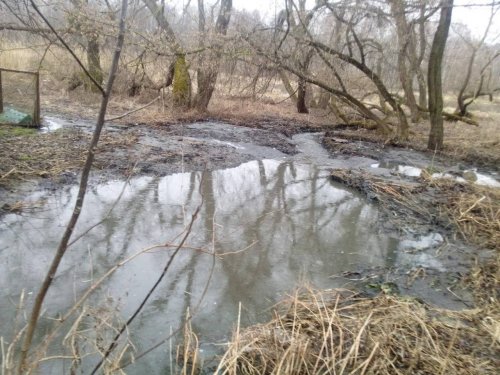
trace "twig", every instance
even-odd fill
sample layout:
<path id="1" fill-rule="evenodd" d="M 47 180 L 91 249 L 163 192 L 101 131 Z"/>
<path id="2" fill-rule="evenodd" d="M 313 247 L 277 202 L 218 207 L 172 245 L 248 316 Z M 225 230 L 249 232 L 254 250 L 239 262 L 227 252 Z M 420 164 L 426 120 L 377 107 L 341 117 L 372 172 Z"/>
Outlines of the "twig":
<path id="1" fill-rule="evenodd" d="M 0 179 L 3 179 L 7 177 L 11 174 L 15 172 L 16 170 L 15 166 L 14 168 L 13 168 L 8 172 L 4 175 L 1 176 Z"/>
<path id="2" fill-rule="evenodd" d="M 459 221 L 467 214 L 472 210 L 480 203 L 487 198 L 485 197 L 487 196 L 482 196 L 481 198 L 476 201 L 473 205 L 468 208 L 465 212 L 461 213 L 460 217 L 456 220 Z"/>
<path id="3" fill-rule="evenodd" d="M 78 194 L 71 218 L 67 225 L 62 238 L 43 282 L 37 294 L 28 323 L 25 336 L 21 348 L 17 371 L 19 375 L 25 370 L 26 362 L 45 298 L 65 254 L 74 229 L 79 218 L 82 208 L 87 189 L 90 172 L 93 164 L 95 152 L 104 124 L 105 116 L 109 99 L 118 68 L 119 60 L 124 42 L 125 34 L 125 23 L 128 5 L 128 0 L 122 0 L 122 5 L 118 38 L 111 66 L 105 91 L 98 85 L 102 93 L 102 100 L 99 114 L 91 143 L 90 143 L 86 160 L 82 173 Z M 41 16 L 48 25 L 50 25 L 46 19 L 37 8 L 33 0 L 30 1 L 33 7 Z M 74 56 L 80 64 L 82 63 Z M 61 41 L 63 40 L 58 36 Z"/>
<path id="4" fill-rule="evenodd" d="M 160 96 L 158 96 L 150 102 L 145 105 L 141 107 L 130 111 L 123 114 L 122 115 L 106 119 L 105 121 L 107 122 L 117 120 L 125 117 L 129 115 L 144 109 L 148 107 L 157 102 L 160 98 Z"/>

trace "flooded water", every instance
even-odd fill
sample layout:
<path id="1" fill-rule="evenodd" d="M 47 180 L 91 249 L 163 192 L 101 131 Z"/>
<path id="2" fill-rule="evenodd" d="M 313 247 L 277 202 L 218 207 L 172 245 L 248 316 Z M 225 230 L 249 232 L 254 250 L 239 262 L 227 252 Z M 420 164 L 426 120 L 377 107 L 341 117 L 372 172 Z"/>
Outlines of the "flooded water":
<path id="1" fill-rule="evenodd" d="M 445 270 L 441 260 L 430 250 L 440 247 L 445 240 L 437 233 L 399 238 L 399 233 L 388 234 L 381 229 L 378 208 L 357 193 L 331 181 L 328 174 L 331 168 L 369 168 L 377 161 L 363 157 L 332 159 L 318 143 L 318 134 L 300 134 L 292 138 L 298 152 L 292 156 L 266 145 L 255 145 L 245 134 L 248 130 L 237 126 L 232 135 L 225 124 L 194 124 L 187 127 L 181 141 L 197 136 L 196 141 L 220 145 L 246 157 L 261 159 L 243 163 L 237 167 L 210 171 L 171 174 L 165 177 L 140 176 L 127 181 L 117 180 L 99 184 L 94 182 L 88 192 L 74 238 L 85 233 L 67 252 L 45 303 L 45 317 L 40 322 L 41 329 L 48 331 L 53 324 L 51 319 L 65 313 L 83 293 L 111 268 L 122 261 L 126 263 L 109 277 L 86 303 L 94 311 L 90 316 L 107 316 L 123 322 L 134 312 L 161 275 L 198 207 L 201 207 L 184 247 L 178 252 L 165 277 L 152 295 L 142 312 L 128 329 L 137 355 L 167 338 L 182 325 L 188 309 L 193 316 L 192 326 L 200 341 L 201 355 L 209 361 L 229 341 L 241 311 L 241 325 L 245 326 L 268 319 L 273 305 L 300 284 L 307 283 L 319 288 L 343 287 L 348 280 L 336 276 L 376 268 L 382 269 L 422 267 L 439 271 Z M 26 198 L 38 208 L 0 217 L 0 320 L 7 323 L 25 319 L 25 312 L 17 313 L 16 305 L 24 289 L 28 310 L 44 276 L 73 208 L 78 186 L 65 186 L 53 191 L 44 189 Z M 170 371 L 171 353 L 175 351 L 176 340 L 164 345 L 127 369 L 130 374 L 164 374 Z M 42 373 L 66 373 L 68 363 L 49 361 L 43 364 Z M 12 324 L 1 324 L 0 333 L 8 342 L 19 327 Z M 96 360 L 91 355 L 82 365 L 87 370 Z M 141 142 L 162 142 L 148 135 Z M 209 129 L 206 138 L 200 137 L 200 130 Z M 61 354 L 60 346 L 54 345 L 54 354 Z"/>
<path id="2" fill-rule="evenodd" d="M 331 276 L 375 266 L 389 267 L 394 263 L 399 241 L 377 231 L 378 210 L 356 194 L 332 183 L 320 168 L 291 161 L 264 160 L 248 162 L 236 168 L 215 171 L 177 174 L 161 178 L 143 177 L 133 179 L 128 182 L 115 181 L 93 187 L 89 192 L 76 233 L 81 233 L 105 216 L 103 224 L 95 228 L 70 248 L 48 297 L 47 315 L 54 316 L 71 306 L 75 299 L 112 266 L 145 248 L 158 244 L 178 243 L 178 237 L 189 222 L 193 213 L 203 199 L 203 206 L 184 249 L 178 254 L 167 275 L 130 331 L 138 352 L 161 340 L 180 325 L 188 307 L 194 315 L 193 326 L 202 343 L 202 349 L 209 353 L 217 351 L 215 344 L 226 342 L 237 320 L 239 303 L 242 307 L 242 326 L 266 319 L 272 305 L 302 281 L 306 280 L 319 287 L 327 288 L 342 286 Z M 30 303 L 46 270 L 74 204 L 77 188 L 70 187 L 50 194 L 39 193 L 29 198 L 33 201 L 44 201 L 43 210 L 3 216 L 0 225 L 0 284 L 4 286 L 1 291 L 0 317 L 3 322 L 13 320 L 20 292 L 24 287 Z M 159 276 L 172 253 L 172 248 L 160 247 L 136 258 L 113 275 L 92 301 L 118 307 L 117 314 L 124 320 L 132 313 Z M 162 373 L 168 367 L 167 348 L 153 353 L 131 373 Z M 12 334 L 8 325 L 2 325 L 1 334 L 8 337 Z M 211 254 L 214 250 L 219 256 L 215 259 Z M 121 199 L 115 204 L 122 191 Z"/>

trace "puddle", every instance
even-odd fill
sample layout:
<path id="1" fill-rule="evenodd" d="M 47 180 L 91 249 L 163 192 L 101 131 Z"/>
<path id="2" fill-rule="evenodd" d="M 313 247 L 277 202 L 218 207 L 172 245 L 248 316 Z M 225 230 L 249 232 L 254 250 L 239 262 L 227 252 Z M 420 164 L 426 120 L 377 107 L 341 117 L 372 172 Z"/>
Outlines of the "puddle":
<path id="1" fill-rule="evenodd" d="M 188 307 L 194 308 L 203 293 L 211 271 L 213 257 L 207 254 L 213 243 L 218 254 L 233 253 L 215 261 L 213 275 L 198 314 L 193 318 L 193 327 L 202 343 L 205 353 L 213 353 L 219 348 L 212 344 L 226 342 L 238 317 L 238 304 L 242 304 L 242 326 L 266 319 L 271 306 L 303 279 L 321 288 L 342 287 L 342 282 L 330 276 L 372 267 L 389 268 L 397 262 L 397 250 L 403 242 L 377 231 L 378 209 L 361 197 L 323 177 L 319 168 L 287 161 L 265 160 L 248 162 L 236 168 L 207 172 L 182 173 L 160 178 L 146 177 L 132 179 L 125 188 L 122 198 L 103 224 L 93 230 L 70 249 L 55 280 L 46 305 L 49 314 L 55 315 L 69 306 L 94 281 L 116 263 L 149 246 L 174 240 L 183 229 L 203 196 L 204 205 L 187 244 L 189 248 L 180 252 L 160 287 L 153 296 L 141 317 L 130 329 L 139 352 L 168 335 L 171 327 L 178 327 Z M 30 303 L 38 283 L 42 278 L 70 214 L 77 191 L 77 187 L 69 187 L 51 194 L 41 193 L 31 196 L 32 200 L 46 199 L 45 208 L 34 213 L 4 215 L 0 223 L 0 284 L 4 286 L 1 291 L 0 319 L 5 322 L 13 319 L 15 308 L 9 301 L 16 301 L 22 288 L 26 289 Z M 119 312 L 122 319 L 131 314 L 157 278 L 167 261 L 169 252 L 163 248 L 140 256 L 120 270 L 107 282 L 94 302 L 107 298 L 120 307 Z M 124 181 L 113 181 L 90 189 L 76 233 L 80 233 L 106 215 L 124 187 Z M 159 350 L 140 363 L 133 373 L 157 373 L 167 367 L 166 353 Z M 2 325 L 0 334 L 9 336 L 9 325 Z"/>
<path id="2" fill-rule="evenodd" d="M 63 128 L 63 124 L 59 119 L 46 116 L 42 119 L 42 125 L 40 129 L 40 132 L 45 133 L 52 132 Z"/>
<path id="3" fill-rule="evenodd" d="M 320 133 L 303 133 L 292 136 L 292 139 L 297 149 L 298 153 L 293 159 L 302 163 L 308 163 L 327 168 L 328 171 L 337 168 L 367 168 L 375 162 L 375 160 L 367 157 L 359 156 L 350 156 L 343 158 L 338 158 L 332 159 L 328 151 L 321 146 L 319 141 L 322 134 Z"/>
<path id="4" fill-rule="evenodd" d="M 87 132 L 92 132 L 95 126 L 95 120 L 79 119 L 74 120 L 55 116 L 45 115 L 42 118 L 42 122 L 41 126 L 39 130 L 41 133 L 45 133 L 57 131 L 61 129 L 78 129 Z M 106 123 L 105 127 L 107 131 L 120 131 L 127 127 L 126 126 L 113 124 L 111 123 Z"/>
<path id="5" fill-rule="evenodd" d="M 228 340 L 237 321 L 240 302 L 242 307 L 241 322 L 244 326 L 269 319 L 270 307 L 304 280 L 319 288 L 344 287 L 347 280 L 335 276 L 374 268 L 383 269 L 422 267 L 442 271 L 446 268 L 435 251 L 445 240 L 438 234 L 402 238 L 396 233 L 388 234 L 380 229 L 379 210 L 362 196 L 329 180 L 330 168 L 395 168 L 402 173 L 417 173 L 405 166 L 376 164 L 374 159 L 354 156 L 334 160 L 318 143 L 320 134 L 297 134 L 292 140 L 260 130 L 213 123 L 199 123 L 170 128 L 164 133 L 143 133 L 138 143 L 141 147 L 150 148 L 157 154 L 178 149 L 181 154 L 194 155 L 205 143 L 223 152 L 219 156 L 226 167 L 231 160 L 265 159 L 242 163 L 238 167 L 209 171 L 171 174 L 165 177 L 141 176 L 128 181 L 112 181 L 90 187 L 75 234 L 82 233 L 105 217 L 103 223 L 92 230 L 69 250 L 55 280 L 45 306 L 50 317 L 63 312 L 96 280 L 114 265 L 151 246 L 159 244 L 163 246 L 141 255 L 116 272 L 100 289 L 90 302 L 95 306 L 107 302 L 124 321 L 132 314 L 160 275 L 172 252 L 165 244 L 176 243 L 202 199 L 204 203 L 184 249 L 180 251 L 163 281 L 130 329 L 132 340 L 139 353 L 165 338 L 183 322 L 188 306 L 194 314 L 192 325 L 207 359 L 219 351 Z M 0 311 L 2 322 L 14 321 L 16 303 L 23 288 L 31 304 L 71 213 L 77 192 L 77 186 L 63 186 L 54 191 L 40 190 L 28 197 L 28 201 L 45 202 L 41 209 L 0 217 Z M 131 373 L 168 374 L 169 348 L 165 346 L 127 370 Z M 0 329 L 0 336 L 12 337 L 11 326 L 5 323 Z M 164 167 L 173 163 L 161 159 L 146 160 L 149 164 Z M 59 122 L 46 116 L 48 131 L 58 126 Z M 43 372 L 59 374 L 61 369 L 48 366 Z M 216 159 L 216 153 L 209 153 L 207 160 Z M 213 249 L 219 254 L 214 263 Z M 80 126 L 68 122 L 67 126 Z"/>

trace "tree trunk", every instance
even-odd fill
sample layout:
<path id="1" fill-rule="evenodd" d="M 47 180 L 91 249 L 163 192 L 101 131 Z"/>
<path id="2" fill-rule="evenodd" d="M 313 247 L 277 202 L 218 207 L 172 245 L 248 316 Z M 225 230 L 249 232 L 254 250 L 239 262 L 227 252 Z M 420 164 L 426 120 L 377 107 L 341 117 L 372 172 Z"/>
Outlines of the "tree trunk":
<path id="1" fill-rule="evenodd" d="M 297 103 L 298 99 L 297 94 L 297 90 L 294 90 L 286 73 L 283 69 L 279 68 L 278 73 L 287 92 L 291 100 L 295 103 Z"/>
<path id="2" fill-rule="evenodd" d="M 189 108 L 191 101 L 191 83 L 189 74 L 186 62 L 185 55 L 179 55 L 176 59 L 174 70 L 173 87 L 172 92 L 173 96 L 173 100 L 174 106 L 178 107 L 182 107 Z"/>
<path id="3" fill-rule="evenodd" d="M 302 113 L 306 114 L 310 112 L 307 107 L 307 82 L 303 79 L 299 77 L 297 82 L 298 86 L 297 93 L 297 109 L 298 113 Z M 309 68 L 311 63 L 312 58 L 314 55 L 314 49 L 310 48 L 305 55 L 301 60 L 300 56 L 298 65 L 302 72 L 307 76 L 309 72 Z"/>
<path id="4" fill-rule="evenodd" d="M 91 75 L 95 80 L 97 82 L 102 86 L 103 80 L 103 73 L 100 62 L 100 48 L 97 35 L 90 35 L 86 37 L 88 42 L 87 49 L 87 54 L 88 70 Z M 84 86 L 89 89 L 93 92 L 99 92 L 98 88 L 90 82 Z"/>
<path id="5" fill-rule="evenodd" d="M 405 96 L 405 100 L 410 110 L 412 122 L 418 122 L 420 116 L 413 88 L 413 75 L 415 62 L 410 62 L 411 68 L 407 68 L 407 59 L 409 55 L 413 56 L 417 55 L 408 49 L 414 48 L 414 44 L 410 40 L 410 28 L 406 19 L 405 12 L 405 3 L 401 0 L 390 0 L 391 11 L 396 22 L 396 29 L 398 37 L 398 45 L 399 47 L 397 60 L 400 80 Z"/>
<path id="6" fill-rule="evenodd" d="M 198 110 L 203 111 L 207 109 L 216 86 L 222 54 L 222 42 L 220 39 L 215 41 L 215 45 L 213 51 L 203 55 L 202 60 L 207 64 L 200 64 L 197 74 L 198 91 L 194 101 L 194 105 Z M 230 21 L 232 9 L 232 0 L 222 0 L 218 16 L 215 27 L 215 38 L 223 38 L 227 33 Z M 205 14 L 203 0 L 198 0 L 199 19 L 200 47 L 204 48 L 204 43 L 203 39 L 206 37 L 205 22 Z"/>
<path id="7" fill-rule="evenodd" d="M 156 20 L 159 26 L 166 34 L 167 41 L 176 55 L 176 58 L 174 66 L 173 85 L 173 100 L 175 106 L 189 108 L 191 103 L 191 81 L 185 57 L 186 55 L 182 47 L 178 41 L 174 32 L 165 16 L 155 0 L 143 0 L 144 3 Z"/>
<path id="8" fill-rule="evenodd" d="M 297 109 L 298 113 L 305 113 L 305 114 L 309 113 L 309 111 L 306 104 L 306 93 L 307 83 L 304 79 L 300 78 L 298 80 L 297 102 Z"/>
<path id="9" fill-rule="evenodd" d="M 425 12 L 426 6 L 424 2 L 420 9 L 420 16 L 421 20 L 418 25 L 418 47 L 419 45 L 418 55 L 414 59 L 415 63 L 413 67 L 418 80 L 419 92 L 419 104 L 420 108 L 425 108 L 427 111 L 427 88 L 425 76 L 421 68 L 425 55 L 427 44 L 425 28 Z M 416 46 L 417 42 L 415 36 L 413 46 L 413 50 L 416 55 L 417 51 Z"/>
<path id="10" fill-rule="evenodd" d="M 419 92 L 419 107 L 422 108 L 426 109 L 427 107 L 427 88 L 424 75 L 420 69 L 417 73 Z"/>
<path id="11" fill-rule="evenodd" d="M 386 101 L 384 97 L 381 93 L 379 89 L 378 92 L 378 94 L 379 104 L 382 110 L 382 112 L 387 113 L 387 108 Z M 383 72 L 382 70 L 383 54 L 377 59 L 377 62 L 376 69 L 378 77 L 381 77 Z"/>
<path id="12" fill-rule="evenodd" d="M 418 122 L 420 116 L 419 115 L 418 107 L 413 89 L 413 78 L 406 65 L 406 54 L 405 49 L 400 49 L 398 55 L 398 67 L 400 79 L 403 89 L 405 96 L 405 100 L 410 110 L 411 118 L 412 122 L 414 123 Z"/>
<path id="13" fill-rule="evenodd" d="M 83 31 L 90 29 L 85 25 L 84 25 L 79 21 L 79 17 L 74 17 L 74 28 L 81 31 L 81 35 L 86 39 L 87 43 L 86 54 L 88 71 L 92 77 L 98 84 L 102 86 L 103 80 L 103 72 L 101 67 L 100 54 L 99 36 L 96 32 L 88 31 Z M 89 78 L 82 75 L 83 79 L 76 78 L 76 82 L 73 83 L 73 87 L 70 86 L 70 91 L 83 83 L 86 91 L 91 91 L 98 94 L 100 91 Z M 79 13 L 85 13 L 89 4 L 89 0 L 71 0 L 76 12 Z"/>
<path id="14" fill-rule="evenodd" d="M 317 107 L 321 109 L 324 109 L 328 108 L 331 98 L 331 94 L 323 90 L 320 90 L 319 96 L 317 102 Z"/>
<path id="15" fill-rule="evenodd" d="M 442 82 L 442 62 L 451 22 L 453 7 L 453 0 L 443 0 L 441 3 L 441 11 L 439 23 L 437 30 L 434 36 L 429 59 L 428 76 L 429 110 L 431 127 L 428 142 L 428 149 L 436 151 L 443 149 L 444 136 L 442 115 L 443 109 Z"/>

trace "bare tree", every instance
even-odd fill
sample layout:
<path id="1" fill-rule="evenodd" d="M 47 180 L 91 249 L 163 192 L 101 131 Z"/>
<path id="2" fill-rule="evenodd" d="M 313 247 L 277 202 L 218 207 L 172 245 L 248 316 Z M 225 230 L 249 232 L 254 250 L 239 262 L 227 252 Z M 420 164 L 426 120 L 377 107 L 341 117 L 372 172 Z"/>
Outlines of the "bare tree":
<path id="1" fill-rule="evenodd" d="M 476 44 L 472 41 L 467 41 L 463 38 L 466 42 L 472 51 L 467 65 L 467 69 L 461 86 L 458 94 L 457 101 L 458 107 L 455 113 L 460 116 L 464 116 L 468 115 L 467 107 L 474 101 L 465 101 L 468 99 L 465 94 L 470 82 L 478 51 L 479 51 L 484 44 L 488 35 L 493 22 L 494 17 L 497 12 L 500 8 L 499 6 L 492 3 L 491 8 L 490 16 L 486 25 L 483 35 L 480 40 Z M 484 69 L 488 68 L 487 67 L 491 62 L 490 61 Z M 479 87 L 479 92 L 481 91 L 481 87 Z M 483 70 L 481 75 L 483 74 L 485 70 Z M 496 58 L 495 56 L 493 60 Z"/>
<path id="2" fill-rule="evenodd" d="M 442 114 L 443 110 L 442 79 L 442 62 L 450 27 L 454 0 L 442 0 L 440 16 L 438 27 L 435 33 L 430 53 L 428 71 L 428 83 L 429 105 L 430 121 L 431 125 L 428 143 L 428 149 L 437 151 L 443 148 L 444 135 Z"/>
<path id="3" fill-rule="evenodd" d="M 88 22 L 86 13 L 89 11 L 89 0 L 71 0 L 71 2 L 75 8 L 73 13 L 70 18 L 70 23 L 72 27 L 76 32 L 81 33 L 86 40 L 86 50 L 88 71 L 95 81 L 102 85 L 104 76 L 101 65 L 99 37 L 99 30 L 97 29 L 95 24 L 91 24 Z M 88 89 L 94 92 L 98 92 L 98 90 L 92 82 L 89 82 L 84 86 Z"/>
<path id="4" fill-rule="evenodd" d="M 396 23 L 396 28 L 398 43 L 398 49 L 397 57 L 399 76 L 405 96 L 405 101 L 410 109 L 412 122 L 417 122 L 419 119 L 419 112 L 414 92 L 413 83 L 413 71 L 412 66 L 408 67 L 407 64 L 408 57 L 411 51 L 413 56 L 415 56 L 415 45 L 411 31 L 411 28 L 406 17 L 407 12 L 404 0 L 389 0 L 391 11 Z"/>
<path id="5" fill-rule="evenodd" d="M 194 100 L 194 105 L 197 109 L 202 111 L 206 110 L 214 91 L 219 71 L 219 67 L 223 51 L 223 37 L 226 36 L 231 17 L 232 7 L 232 0 L 222 0 L 220 6 L 218 15 L 214 30 L 214 44 L 211 46 L 206 46 L 205 38 L 207 37 L 207 32 L 204 0 L 198 0 L 199 28 L 199 45 L 201 50 L 210 47 L 209 51 L 201 54 L 201 61 L 197 71 L 197 76 L 198 90 Z"/>
<path id="6" fill-rule="evenodd" d="M 299 0 L 297 5 L 294 0 L 285 0 L 285 9 L 281 11 L 277 19 L 276 27 L 277 35 L 283 34 L 283 38 L 286 38 L 290 33 L 294 39 L 299 41 L 304 39 L 313 19 L 316 7 L 309 11 L 306 10 L 306 0 Z M 298 113 L 309 113 L 307 102 L 307 83 L 303 78 L 298 77 L 296 90 L 293 89 L 287 76 L 281 69 L 280 72 L 280 77 L 285 87 L 291 98 L 295 101 Z M 299 42 L 294 45 L 292 51 L 290 51 L 294 64 L 304 75 L 308 75 L 314 54 L 314 49 Z"/>
<path id="7" fill-rule="evenodd" d="M 391 10 L 391 14 L 395 21 L 398 44 L 397 61 L 400 81 L 404 92 L 404 99 L 406 104 L 410 110 L 412 122 L 417 122 L 421 117 L 427 106 L 427 91 L 425 76 L 421 67 L 425 57 L 427 42 L 425 29 L 428 19 L 440 8 L 430 6 L 429 2 L 425 0 L 414 1 L 398 0 L 388 0 Z M 414 84 L 415 80 L 418 84 L 418 90 L 419 96 L 418 105 L 415 95 Z"/>
<path id="8" fill-rule="evenodd" d="M 167 80 L 168 85 L 173 84 L 173 99 L 176 106 L 189 108 L 191 104 L 191 81 L 186 60 L 186 54 L 174 32 L 163 11 L 163 7 L 160 7 L 155 0 L 142 0 L 157 21 L 158 25 L 166 35 L 167 42 L 169 46 L 174 53 L 176 57 L 169 70 L 172 74 Z"/>

